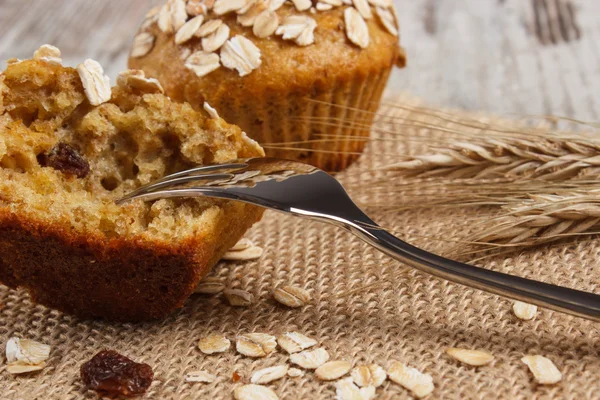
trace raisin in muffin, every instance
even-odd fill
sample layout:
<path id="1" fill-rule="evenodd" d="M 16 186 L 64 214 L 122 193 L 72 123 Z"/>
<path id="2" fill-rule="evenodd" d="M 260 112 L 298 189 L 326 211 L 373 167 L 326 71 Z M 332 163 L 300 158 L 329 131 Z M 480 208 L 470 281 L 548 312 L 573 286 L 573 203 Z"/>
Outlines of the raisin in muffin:
<path id="1" fill-rule="evenodd" d="M 249 0 L 169 0 L 166 4 L 150 11 L 134 39 L 129 62 L 130 68 L 141 69 L 161 82 L 167 94 L 177 101 L 186 101 L 199 109 L 206 100 L 227 120 L 238 125 L 252 137 L 264 145 L 268 156 L 301 160 L 330 171 L 340 170 L 356 159 L 363 149 L 390 72 L 394 65 L 405 66 L 405 55 L 398 43 L 398 25 L 392 0 Z"/>
<path id="2" fill-rule="evenodd" d="M 139 186 L 171 173 L 198 165 L 264 155 L 262 149 L 238 128 L 185 104 L 170 101 L 156 80 L 146 78 L 141 71 L 126 71 L 119 76 L 117 86 L 112 89 L 98 62 L 87 60 L 75 69 L 61 66 L 58 49 L 45 45 L 35 53 L 34 60 L 10 60 L 7 69 L 0 76 L 0 282 L 10 287 L 27 289 L 36 302 L 82 316 L 132 321 L 159 318 L 180 307 L 204 275 L 262 214 L 262 209 L 242 203 L 207 199 L 160 200 L 146 203 L 139 200 L 120 206 L 114 200 Z"/>

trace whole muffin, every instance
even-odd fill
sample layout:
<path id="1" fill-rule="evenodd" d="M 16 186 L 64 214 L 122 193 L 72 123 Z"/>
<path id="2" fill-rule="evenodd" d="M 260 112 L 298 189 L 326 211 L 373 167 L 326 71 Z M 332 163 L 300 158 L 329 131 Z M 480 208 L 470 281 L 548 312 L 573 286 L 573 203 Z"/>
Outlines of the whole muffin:
<path id="1" fill-rule="evenodd" d="M 373 119 L 389 75 L 394 65 L 405 66 L 405 55 L 398 43 L 398 26 L 392 0 L 293 0 L 170 0 L 165 4 L 150 11 L 134 39 L 129 62 L 130 68 L 145 70 L 146 75 L 159 79 L 169 97 L 179 101 L 186 101 L 200 109 L 206 101 L 226 120 L 238 125 L 264 147 L 268 156 L 301 160 L 330 171 L 341 170 L 357 158 L 365 146 Z"/>

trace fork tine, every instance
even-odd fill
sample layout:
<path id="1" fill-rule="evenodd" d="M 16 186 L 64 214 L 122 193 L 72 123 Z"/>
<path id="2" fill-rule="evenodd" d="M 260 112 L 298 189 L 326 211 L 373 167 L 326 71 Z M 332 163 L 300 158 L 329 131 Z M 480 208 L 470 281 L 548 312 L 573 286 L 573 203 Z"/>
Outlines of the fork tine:
<path id="1" fill-rule="evenodd" d="M 187 177 L 194 177 L 189 181 L 202 179 L 207 180 L 228 179 L 232 179 L 232 174 L 220 174 L 216 173 L 212 174 L 196 174 L 203 172 L 216 172 L 220 170 L 233 170 L 245 168 L 249 165 L 245 163 L 232 163 L 228 164 L 220 164 L 196 167 L 191 169 L 182 171 L 165 176 L 146 185 L 144 185 L 124 196 L 123 200 L 130 199 L 142 193 L 173 185 L 179 183 L 184 183 L 177 180 Z"/>
<path id="2" fill-rule="evenodd" d="M 157 190 L 185 183 L 203 180 L 233 179 L 234 174 L 200 174 L 198 175 L 187 175 L 189 176 L 182 175 L 173 179 L 156 181 L 146 185 L 142 186 L 123 197 L 124 200 L 131 199 L 141 194 L 153 192 Z"/>
<path id="3" fill-rule="evenodd" d="M 249 165 L 245 163 L 233 163 L 229 164 L 220 164 L 204 166 L 194 168 L 182 171 L 165 176 L 153 182 L 153 183 L 157 183 L 176 178 L 184 176 L 193 175 L 198 172 L 217 172 L 224 169 L 226 170 L 239 169 L 245 168 Z"/>
<path id="4" fill-rule="evenodd" d="M 215 188 L 202 187 L 197 188 L 173 189 L 161 191 L 147 192 L 140 193 L 136 195 L 131 194 L 120 199 L 115 202 L 117 205 L 121 205 L 126 202 L 136 199 L 141 199 L 145 201 L 149 201 L 169 198 L 194 197 L 199 197 L 207 195 L 211 197 L 230 199 L 237 199 L 237 197 L 226 192 L 213 190 Z"/>

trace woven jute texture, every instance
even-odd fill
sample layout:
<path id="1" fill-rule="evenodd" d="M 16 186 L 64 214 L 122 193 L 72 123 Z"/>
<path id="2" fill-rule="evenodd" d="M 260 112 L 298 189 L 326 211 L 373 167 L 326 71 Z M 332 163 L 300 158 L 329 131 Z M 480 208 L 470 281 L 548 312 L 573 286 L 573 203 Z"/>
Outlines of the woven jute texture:
<path id="1" fill-rule="evenodd" d="M 349 360 L 356 364 L 376 362 L 386 368 L 397 359 L 433 376 L 435 391 L 429 398 L 464 399 L 600 399 L 600 324 L 541 309 L 533 321 L 520 321 L 511 312 L 512 301 L 430 277 L 390 259 L 339 228 L 267 211 L 263 220 L 246 235 L 266 251 L 260 260 L 248 262 L 222 262 L 211 272 L 232 288 L 243 288 L 253 293 L 257 301 L 249 308 L 231 308 L 221 296 L 192 296 L 183 309 L 158 323 L 124 324 L 81 320 L 32 303 L 26 294 L 0 288 L 0 342 L 14 335 L 38 340 L 53 346 L 47 369 L 24 376 L 8 375 L 3 358 L 0 369 L 0 398 L 5 399 L 92 399 L 98 396 L 82 386 L 78 367 L 103 348 L 114 349 L 138 361 L 148 363 L 155 370 L 155 380 L 144 399 L 229 399 L 238 383 L 231 382 L 235 370 L 246 383 L 254 370 L 287 362 L 288 357 L 282 350 L 256 361 L 236 354 L 233 348 L 224 354 L 205 356 L 196 348 L 199 338 L 217 332 L 233 339 L 242 332 L 264 332 L 276 335 L 288 331 L 298 331 L 315 338 L 336 359 Z M 441 117 L 383 106 L 383 115 L 395 115 L 398 119 L 380 118 L 376 126 L 384 131 L 403 132 L 403 141 L 391 133 L 378 135 L 381 140 L 372 141 L 358 163 L 338 176 L 374 219 L 419 246 L 443 255 L 453 243 L 431 240 L 426 237 L 462 238 L 468 233 L 477 214 L 490 211 L 475 209 L 422 210 L 402 213 L 382 206 L 402 202 L 396 193 L 368 189 L 374 173 L 369 171 L 401 154 L 418 151 L 433 132 L 426 127 L 416 128 L 412 125 L 452 126 L 456 113 Z M 483 267 L 600 293 L 599 242 L 590 238 L 521 252 L 480 262 Z M 284 378 L 269 385 L 284 399 L 334 399 L 334 384 L 319 382 L 310 372 L 301 378 Z M 553 386 L 538 386 L 520 358 L 529 354 L 541 354 L 551 359 L 563 373 L 563 381 Z M 300 309 L 289 309 L 275 303 L 270 292 L 280 284 L 292 284 L 305 288 L 312 294 L 312 303 Z M 491 365 L 476 368 L 457 363 L 444 353 L 449 346 L 488 350 L 497 357 Z M 185 383 L 185 373 L 201 369 L 217 374 L 218 380 L 213 384 Z M 377 392 L 380 399 L 412 398 L 408 391 L 388 381 Z M 341 297 L 335 295 L 380 281 L 368 290 Z M 471 127 L 485 135 L 485 125 Z M 476 116 L 482 123 L 490 122 L 487 116 Z"/>

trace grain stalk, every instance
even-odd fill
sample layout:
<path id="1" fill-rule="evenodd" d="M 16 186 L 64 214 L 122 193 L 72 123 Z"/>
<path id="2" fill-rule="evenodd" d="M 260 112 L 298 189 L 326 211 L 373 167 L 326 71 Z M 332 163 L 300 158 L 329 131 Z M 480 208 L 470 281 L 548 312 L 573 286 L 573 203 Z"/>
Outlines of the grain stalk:
<path id="1" fill-rule="evenodd" d="M 488 248 L 496 244 L 501 244 L 513 246 L 532 246 L 558 240 L 565 237 L 577 236 L 583 233 L 590 234 L 600 227 L 600 191 L 596 190 L 588 193 L 577 193 L 558 195 L 530 195 L 528 199 L 515 202 L 502 207 L 506 214 L 487 220 L 481 224 L 482 228 L 479 232 L 469 238 L 469 241 L 479 243 Z"/>
<path id="2" fill-rule="evenodd" d="M 401 157 L 401 161 L 387 165 L 384 169 L 399 171 L 406 176 L 431 177 L 441 177 L 447 179 L 475 178 L 484 179 L 504 177 L 513 178 L 541 179 L 552 181 L 566 180 L 583 174 L 596 175 L 600 172 L 600 141 L 573 138 L 569 139 L 552 138 L 544 139 L 502 139 L 486 138 L 483 143 L 456 141 L 449 143 L 447 147 L 437 147 L 435 152 L 413 156 Z"/>

